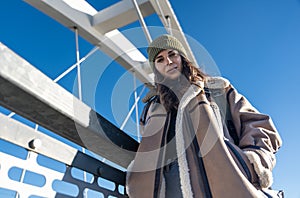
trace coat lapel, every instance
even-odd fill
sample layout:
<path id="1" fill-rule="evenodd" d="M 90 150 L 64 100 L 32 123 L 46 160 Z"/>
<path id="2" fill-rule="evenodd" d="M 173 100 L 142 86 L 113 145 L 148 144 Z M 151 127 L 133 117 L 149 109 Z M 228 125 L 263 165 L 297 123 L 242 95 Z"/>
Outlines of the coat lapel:
<path id="1" fill-rule="evenodd" d="M 130 197 L 138 197 L 138 198 L 142 196 L 146 198 L 161 197 L 160 193 L 164 193 L 164 189 L 162 176 L 163 172 L 163 166 L 165 147 L 164 147 L 166 139 L 166 131 L 169 123 L 167 114 L 164 109 L 159 104 L 155 104 L 150 107 L 151 109 L 149 117 L 147 121 L 147 125 L 144 129 L 143 137 L 135 157 L 135 159 L 132 165 L 128 171 L 127 179 L 128 183 L 127 184 L 128 188 L 126 190 Z"/>

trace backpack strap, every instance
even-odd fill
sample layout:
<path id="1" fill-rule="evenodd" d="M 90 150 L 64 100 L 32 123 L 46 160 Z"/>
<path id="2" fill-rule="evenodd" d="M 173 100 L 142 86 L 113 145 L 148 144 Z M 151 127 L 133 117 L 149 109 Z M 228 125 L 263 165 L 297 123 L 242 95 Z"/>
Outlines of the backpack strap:
<path id="1" fill-rule="evenodd" d="M 154 95 L 154 96 L 150 98 L 146 101 L 146 105 L 144 107 L 140 117 L 140 123 L 141 125 L 145 125 L 147 117 L 148 111 L 150 107 L 153 102 L 158 102 L 159 104 L 159 97 L 158 95 Z"/>
<path id="2" fill-rule="evenodd" d="M 235 144 L 237 145 L 239 144 L 239 140 L 233 121 L 228 100 L 228 96 L 233 89 L 230 89 L 226 95 L 226 91 L 225 88 L 229 85 L 229 81 L 223 78 L 219 77 L 209 77 L 205 84 L 204 90 L 207 97 L 208 98 L 212 99 L 217 105 L 219 109 L 221 115 L 222 121 L 226 126 L 229 132 L 229 134 L 232 138 L 233 139 Z"/>
<path id="3" fill-rule="evenodd" d="M 228 100 L 228 96 L 233 90 L 233 88 L 231 88 L 227 93 L 225 98 L 224 96 L 224 100 L 226 100 L 227 109 L 225 119 L 226 117 L 226 125 L 230 135 L 233 139 L 235 144 L 238 145 L 239 145 L 239 140 L 236 129 L 233 122 L 232 115 L 230 109 Z"/>

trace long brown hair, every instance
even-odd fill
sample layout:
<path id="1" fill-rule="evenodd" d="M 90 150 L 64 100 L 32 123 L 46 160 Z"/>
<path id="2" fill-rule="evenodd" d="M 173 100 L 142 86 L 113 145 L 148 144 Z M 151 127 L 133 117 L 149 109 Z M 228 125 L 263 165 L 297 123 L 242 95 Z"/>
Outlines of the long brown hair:
<path id="1" fill-rule="evenodd" d="M 155 82 L 160 98 L 161 103 L 162 103 L 167 111 L 167 112 L 171 112 L 173 110 L 177 110 L 179 103 L 179 98 L 184 94 L 183 92 L 191 85 L 189 84 L 193 84 L 197 85 L 197 81 L 204 81 L 204 80 L 207 75 L 203 72 L 190 61 L 185 57 L 181 55 L 182 65 L 182 75 L 179 77 L 178 82 L 173 82 L 173 85 L 167 82 L 167 81 L 156 69 L 154 65 L 155 81 Z"/>

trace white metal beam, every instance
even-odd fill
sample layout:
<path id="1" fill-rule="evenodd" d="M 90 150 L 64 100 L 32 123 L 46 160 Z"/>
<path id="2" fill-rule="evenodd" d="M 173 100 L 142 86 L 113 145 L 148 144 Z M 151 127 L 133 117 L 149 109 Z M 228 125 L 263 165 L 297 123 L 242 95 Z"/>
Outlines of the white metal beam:
<path id="1" fill-rule="evenodd" d="M 79 10 L 77 4 L 71 5 L 71 1 L 61 0 L 54 1 L 50 0 L 23 0 L 45 13 L 70 29 L 77 28 L 80 35 L 92 44 L 100 47 L 98 48 L 111 57 L 126 69 L 130 71 L 135 70 L 138 79 L 145 83 L 153 82 L 153 73 L 147 61 L 135 61 L 128 53 L 132 48 L 128 49 L 124 42 L 119 42 L 120 36 L 116 37 L 110 37 L 106 35 L 111 29 L 114 33 L 117 28 L 124 26 L 138 19 L 134 6 L 130 0 L 123 0 L 115 4 L 96 13 L 88 6 L 89 9 Z M 189 59 L 197 65 L 197 62 L 174 12 L 168 0 L 140 0 L 138 3 L 144 18 L 154 12 L 159 16 L 164 27 L 171 33 L 181 41 L 186 49 Z M 122 40 L 126 40 L 130 43 L 125 36 Z M 140 52 L 136 48 L 135 52 Z M 166 18 L 168 15 L 168 21 Z"/>
<path id="2" fill-rule="evenodd" d="M 118 28 L 123 27 L 129 24 L 138 20 L 138 16 L 137 16 L 135 8 L 131 0 L 123 0 L 119 2 L 98 12 L 98 13 L 93 16 L 93 25 L 97 30 L 103 34 Z M 154 13 L 154 10 L 149 0 L 141 0 L 137 2 L 140 9 L 144 17 L 148 16 Z"/>
<path id="3" fill-rule="evenodd" d="M 93 25 L 93 17 L 86 13 L 73 8 L 68 4 L 63 1 L 42 0 L 23 0 L 25 1 L 56 20 L 65 26 L 71 29 L 75 26 L 78 30 L 78 33 L 85 39 L 92 44 L 99 47 L 99 49 L 116 61 L 127 70 L 136 72 L 137 77 L 142 82 L 146 83 L 153 82 L 152 72 L 150 67 L 145 60 L 145 62 L 141 62 L 135 61 L 127 54 L 129 49 L 126 51 L 123 50 L 122 43 L 112 40 L 119 37 L 109 37 L 103 34 L 96 29 Z"/>
<path id="4" fill-rule="evenodd" d="M 35 131 L 34 129 L 2 114 L 0 114 L 0 138 L 9 142 L 11 142 L 22 147 L 44 155 L 51 158 L 64 163 L 68 165 L 72 165 L 72 163 L 78 151 L 78 150 L 72 147 L 67 145 L 60 141 L 50 137 L 40 132 Z M 31 146 L 34 141 L 40 141 L 42 145 L 35 147 L 35 148 Z"/>
<path id="5" fill-rule="evenodd" d="M 86 155 L 75 148 L 68 145 L 47 135 L 32 128 L 18 121 L 8 117 L 0 113 L 0 139 L 10 142 L 26 149 L 48 157 L 58 161 L 72 167 L 75 167 L 93 174 L 97 175 L 101 174 L 95 169 L 102 168 L 101 177 L 121 184 L 123 185 L 125 181 L 125 176 L 123 172 L 101 162 L 96 159 Z M 93 162 L 93 166 L 87 166 L 87 164 Z M 39 142 L 39 144 L 35 144 L 35 142 Z"/>

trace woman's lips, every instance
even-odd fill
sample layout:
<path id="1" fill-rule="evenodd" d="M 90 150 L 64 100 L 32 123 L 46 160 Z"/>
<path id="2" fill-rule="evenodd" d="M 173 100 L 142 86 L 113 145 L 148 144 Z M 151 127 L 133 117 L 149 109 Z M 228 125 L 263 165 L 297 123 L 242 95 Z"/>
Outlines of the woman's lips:
<path id="1" fill-rule="evenodd" d="M 172 68 L 168 70 L 167 69 L 167 73 L 173 72 L 173 71 L 178 69 L 178 67 L 176 66 Z"/>

